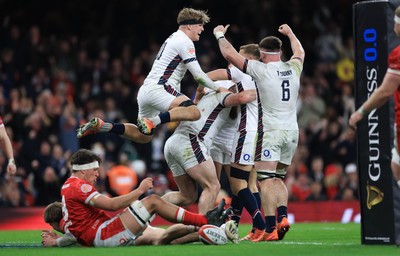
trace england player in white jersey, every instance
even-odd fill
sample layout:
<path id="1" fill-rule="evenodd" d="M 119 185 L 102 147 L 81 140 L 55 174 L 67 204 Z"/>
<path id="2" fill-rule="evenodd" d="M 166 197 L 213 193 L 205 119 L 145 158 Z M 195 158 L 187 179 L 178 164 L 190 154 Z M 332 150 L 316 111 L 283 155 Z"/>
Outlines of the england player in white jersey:
<path id="1" fill-rule="evenodd" d="M 166 39 L 159 51 L 154 62 L 151 70 L 139 90 L 137 99 L 139 107 L 138 120 L 137 125 L 126 123 L 106 123 L 98 117 L 92 118 L 89 122 L 84 124 L 78 129 L 77 134 L 78 138 L 92 134 L 102 132 L 111 132 L 140 143 L 148 143 L 151 139 L 154 128 L 159 124 L 174 121 L 192 121 L 200 119 L 200 113 L 190 99 L 185 95 L 181 94 L 181 81 L 188 69 L 197 82 L 201 85 L 219 92 L 224 89 L 217 86 L 204 72 L 201 68 L 197 60 L 195 47 L 193 42 L 199 40 L 200 36 L 204 29 L 204 24 L 208 23 L 210 19 L 205 11 L 188 8 L 184 8 L 178 14 L 177 21 L 179 25 L 179 29 Z"/>
<path id="2" fill-rule="evenodd" d="M 189 70 L 197 82 L 201 85 L 216 91 L 220 88 L 203 72 L 197 60 L 195 47 L 193 42 L 200 40 L 200 34 L 203 32 L 205 23 L 209 22 L 209 18 L 206 12 L 189 8 L 185 8 L 179 12 L 177 20 L 180 28 L 168 38 L 161 47 L 157 55 L 149 74 L 146 78 L 138 93 L 139 114 L 138 124 L 139 130 L 146 134 L 151 134 L 152 129 L 158 124 L 173 121 L 192 121 L 200 119 L 200 114 L 196 108 L 188 97 L 180 93 L 180 83 L 187 70 Z M 159 112 L 165 112 L 159 116 Z"/>
<path id="3" fill-rule="evenodd" d="M 264 38 L 259 44 L 262 62 L 249 60 L 240 55 L 224 37 L 228 26 L 218 26 L 213 30 L 218 41 L 221 52 L 228 61 L 252 77 L 257 83 L 262 110 L 259 117 L 262 121 L 258 127 L 258 137 L 255 154 L 255 165 L 260 183 L 263 209 L 265 214 L 266 226 L 266 232 L 264 236 L 264 241 L 281 240 L 290 227 L 287 217 L 287 209 L 288 193 L 285 185 L 282 180 L 286 173 L 286 169 L 290 164 L 298 143 L 298 129 L 296 113 L 296 104 L 300 83 L 300 77 L 303 66 L 303 62 L 305 55 L 302 45 L 288 25 L 284 24 L 279 27 L 278 31 L 289 38 L 293 54 L 290 60 L 286 62 L 281 61 L 281 47 L 282 43 L 280 39 L 272 36 Z M 276 210 L 278 210 L 278 216 L 277 225 L 275 218 Z"/>
<path id="4" fill-rule="evenodd" d="M 233 137 L 233 144 L 230 170 L 227 172 L 233 195 L 231 207 L 233 211 L 232 219 L 238 223 L 244 206 L 253 218 L 253 228 L 242 240 L 250 240 L 254 242 L 258 242 L 263 238 L 265 231 L 265 224 L 260 210 L 261 202 L 256 183 L 256 176 L 254 168 L 254 152 L 256 140 L 258 123 L 258 101 L 256 99 L 251 102 L 239 106 L 239 112 L 236 125 L 236 130 Z M 231 64 L 228 69 L 221 69 L 209 72 L 208 75 L 213 79 L 230 79 L 237 84 L 238 92 L 249 90 L 256 92 L 256 85 L 252 77 L 244 73 Z M 239 54 L 250 60 L 260 60 L 260 52 L 257 44 L 248 44 L 240 47 Z"/>
<path id="5" fill-rule="evenodd" d="M 241 93 L 232 93 L 209 91 L 199 102 L 197 107 L 201 113 L 201 119 L 193 122 L 187 121 L 179 124 L 174 133 L 167 141 L 164 148 L 164 155 L 179 188 L 178 192 L 170 192 L 164 195 L 163 199 L 178 205 L 186 205 L 194 203 L 197 199 L 198 195 L 197 190 L 197 182 L 203 189 L 199 199 L 199 213 L 205 212 L 213 207 L 220 189 L 220 185 L 216 173 L 214 165 L 209 152 L 213 137 L 217 134 L 223 123 L 216 120 L 222 116 L 228 117 L 230 111 L 230 107 L 245 103 L 253 100 L 256 96 L 254 92 L 245 91 Z M 229 86 L 233 85 L 229 80 Z"/>

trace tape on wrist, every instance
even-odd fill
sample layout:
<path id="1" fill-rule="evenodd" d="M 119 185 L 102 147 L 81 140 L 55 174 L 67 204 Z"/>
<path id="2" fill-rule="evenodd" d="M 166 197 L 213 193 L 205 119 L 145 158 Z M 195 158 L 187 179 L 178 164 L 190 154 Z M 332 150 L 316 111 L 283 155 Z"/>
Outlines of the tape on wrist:
<path id="1" fill-rule="evenodd" d="M 363 116 L 365 116 L 367 114 L 367 110 L 366 112 L 362 106 L 356 111 L 359 113 Z"/>
<path id="2" fill-rule="evenodd" d="M 221 31 L 217 31 L 215 34 L 216 39 L 218 40 L 222 38 L 224 38 L 224 33 Z"/>
<path id="3" fill-rule="evenodd" d="M 15 165 L 15 160 L 12 158 L 8 160 L 8 165 Z"/>
<path id="4" fill-rule="evenodd" d="M 395 15 L 394 20 L 394 21 L 396 24 L 400 24 L 400 17 L 399 17 Z"/>

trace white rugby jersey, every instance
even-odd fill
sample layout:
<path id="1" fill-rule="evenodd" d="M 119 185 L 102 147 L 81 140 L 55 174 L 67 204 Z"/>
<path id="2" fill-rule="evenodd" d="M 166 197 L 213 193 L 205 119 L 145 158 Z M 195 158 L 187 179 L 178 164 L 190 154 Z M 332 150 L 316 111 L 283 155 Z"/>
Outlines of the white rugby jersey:
<path id="1" fill-rule="evenodd" d="M 193 41 L 181 30 L 178 30 L 165 40 L 158 53 L 154 62 L 151 70 L 145 80 L 143 86 L 154 85 L 159 85 L 167 88 L 171 86 L 176 90 L 180 92 L 180 84 L 188 68 L 195 78 L 195 79 L 200 77 L 206 84 L 203 86 L 213 86 L 214 84 L 202 70 L 197 60 L 195 48 Z"/>
<path id="2" fill-rule="evenodd" d="M 179 124 L 174 133 L 193 134 L 197 135 L 198 139 L 202 141 L 206 144 L 207 148 L 210 148 L 212 142 L 219 132 L 221 128 L 229 118 L 229 114 L 231 109 L 230 107 L 225 107 L 224 102 L 227 96 L 232 93 L 227 92 L 217 93 L 214 91 L 209 90 L 201 99 L 197 105 L 197 107 L 201 114 L 201 118 L 196 121 L 184 121 Z M 231 81 L 217 81 L 216 84 L 222 87 L 228 88 L 233 85 Z M 231 140 L 234 138 L 232 136 Z"/>
<path id="3" fill-rule="evenodd" d="M 258 115 L 258 109 L 257 105 L 258 95 L 257 98 L 251 102 L 238 106 L 239 111 L 239 115 L 237 119 L 237 123 L 236 126 L 238 131 L 244 131 L 242 130 L 251 131 L 257 131 Z M 237 84 L 238 93 L 246 90 L 256 90 L 256 85 L 252 77 L 244 73 L 237 68 L 232 66 L 227 69 L 228 76 L 231 80 Z"/>
<path id="4" fill-rule="evenodd" d="M 287 62 L 278 61 L 278 62 L 263 63 L 259 61 L 248 60 L 247 66 L 244 71 L 252 77 L 256 82 L 259 94 L 258 94 L 262 109 L 259 118 L 262 118 L 262 127 L 258 128 L 263 131 L 274 130 L 298 130 L 296 108 L 296 104 L 298 97 L 300 85 L 300 77 L 303 66 L 297 61 L 291 60 Z"/>

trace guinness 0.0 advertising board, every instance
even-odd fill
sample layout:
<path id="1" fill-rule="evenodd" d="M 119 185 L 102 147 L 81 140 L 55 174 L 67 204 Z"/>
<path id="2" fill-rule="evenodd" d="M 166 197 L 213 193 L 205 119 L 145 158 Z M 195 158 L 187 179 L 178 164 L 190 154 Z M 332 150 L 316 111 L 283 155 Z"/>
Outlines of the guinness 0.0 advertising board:
<path id="1" fill-rule="evenodd" d="M 383 106 L 370 112 L 359 124 L 357 130 L 358 162 L 361 220 L 361 244 L 395 244 L 392 180 L 392 174 L 390 165 L 391 159 L 391 129 L 389 104 L 387 103 Z M 388 46 L 388 27 L 393 30 L 393 22 L 389 24 L 389 15 L 393 21 L 393 10 L 389 11 L 389 1 L 369 1 L 367 2 L 360 2 L 353 5 L 355 50 L 356 90 L 356 109 L 376 90 L 381 83 L 387 70 Z"/>

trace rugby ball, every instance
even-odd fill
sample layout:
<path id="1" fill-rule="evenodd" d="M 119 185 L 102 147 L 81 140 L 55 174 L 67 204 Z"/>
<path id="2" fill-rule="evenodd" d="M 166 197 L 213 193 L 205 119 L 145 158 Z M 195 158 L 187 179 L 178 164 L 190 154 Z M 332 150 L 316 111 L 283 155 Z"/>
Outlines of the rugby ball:
<path id="1" fill-rule="evenodd" d="M 208 225 L 204 225 L 199 229 L 198 233 L 200 241 L 207 245 L 221 245 L 226 244 L 228 240 L 224 230 L 219 227 L 213 225 L 207 224 Z"/>

